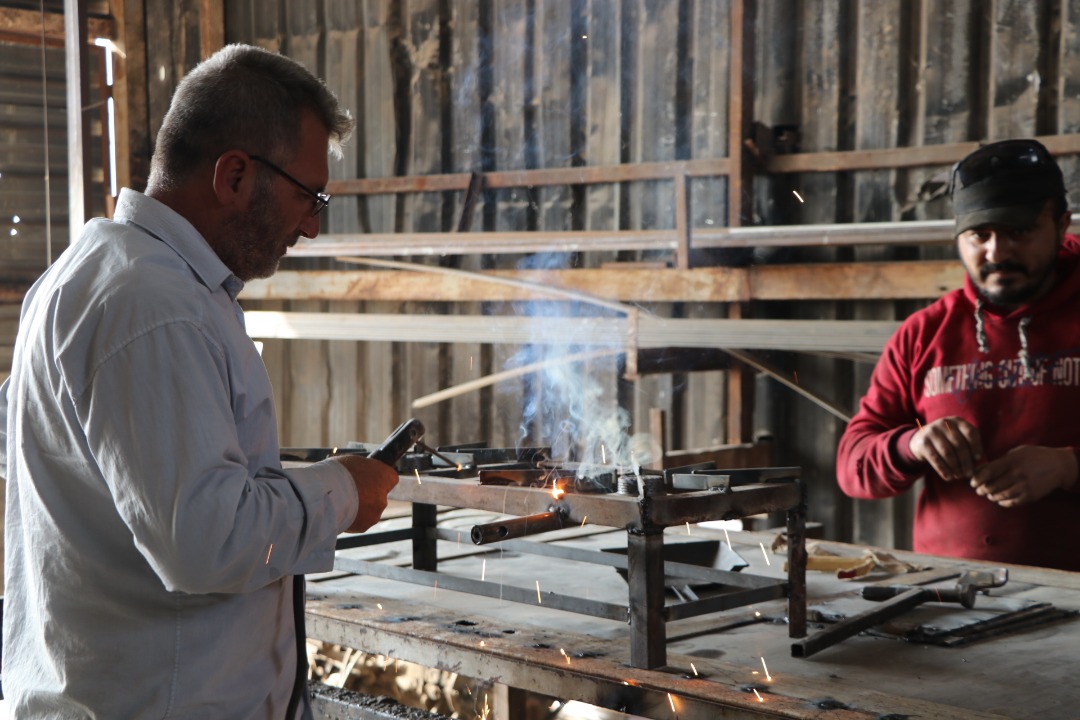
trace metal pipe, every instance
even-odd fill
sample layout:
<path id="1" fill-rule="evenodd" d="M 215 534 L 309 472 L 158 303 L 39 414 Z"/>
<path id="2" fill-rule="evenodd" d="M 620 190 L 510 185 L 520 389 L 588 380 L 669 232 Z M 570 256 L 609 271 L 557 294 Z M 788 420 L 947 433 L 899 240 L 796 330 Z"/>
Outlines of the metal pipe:
<path id="1" fill-rule="evenodd" d="M 482 545 L 509 539 L 552 531 L 563 527 L 563 515 L 559 510 L 524 516 L 481 525 L 474 526 L 471 531 L 471 538 L 474 544 Z"/>

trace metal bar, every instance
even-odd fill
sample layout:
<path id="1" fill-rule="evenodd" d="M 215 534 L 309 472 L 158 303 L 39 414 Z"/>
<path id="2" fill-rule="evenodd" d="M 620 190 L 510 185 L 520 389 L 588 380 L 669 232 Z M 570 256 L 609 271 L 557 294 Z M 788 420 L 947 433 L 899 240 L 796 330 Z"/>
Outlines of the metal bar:
<path id="1" fill-rule="evenodd" d="M 789 637 L 797 638 L 806 637 L 807 615 L 807 596 L 806 577 L 807 561 L 806 538 L 806 519 L 807 513 L 806 488 L 804 484 L 800 483 L 802 499 L 797 505 L 787 511 L 788 579 L 788 613 Z"/>
<path id="2" fill-rule="evenodd" d="M 631 665 L 638 668 L 651 669 L 666 665 L 666 618 L 664 590 L 663 536 L 662 531 L 628 532 L 628 573 L 631 635 L 630 642 Z"/>
<path id="3" fill-rule="evenodd" d="M 584 549 L 552 544 L 540 541 L 514 540 L 506 540 L 498 545 L 503 550 L 610 567 L 625 570 L 629 567 L 627 556 L 620 553 Z M 722 585 L 750 589 L 772 587 L 777 581 L 771 578 L 722 570 L 715 568 L 666 560 L 664 564 L 664 575 L 668 577 L 714 583 Z M 457 531 L 439 528 L 435 530 L 438 539 L 453 542 L 457 537 Z M 677 545 L 669 545 L 667 549 L 677 548 Z"/>
<path id="4" fill-rule="evenodd" d="M 504 519 L 499 521 L 473 526 L 470 535 L 472 542 L 477 545 L 483 545 L 510 539 L 553 531 L 563 527 L 563 518 L 561 512 L 552 511 L 519 517 Z"/>
<path id="5" fill-rule="evenodd" d="M 774 483 L 733 487 L 728 493 L 705 491 L 650 496 L 646 512 L 645 523 L 659 527 L 667 527 L 718 519 L 735 519 L 768 512 L 785 511 L 799 503 L 801 494 L 800 483 L 794 481 L 787 483 Z"/>
<path id="6" fill-rule="evenodd" d="M 412 544 L 413 568 L 425 571 L 437 571 L 437 543 L 434 531 L 437 526 L 437 505 L 421 502 L 414 502 L 412 506 Z"/>
<path id="7" fill-rule="evenodd" d="M 414 538 L 415 529 L 410 528 L 367 534 L 368 533 L 338 538 L 335 546 L 336 550 L 340 550 L 374 545 Z"/>
<path id="8" fill-rule="evenodd" d="M 627 606 L 553 593 L 549 591 L 541 591 L 539 603 L 536 589 L 527 589 L 509 585 L 465 578 L 447 574 L 393 566 L 380 562 L 338 557 L 335 561 L 335 570 L 438 588 L 436 589 L 469 593 L 524 604 L 534 605 L 622 622 L 627 621 L 628 611 Z"/>
<path id="9" fill-rule="evenodd" d="M 445 716 L 437 715 L 403 705 L 385 697 L 376 698 L 346 689 L 330 686 L 313 681 L 310 685 L 313 715 L 322 720 L 444 720 Z"/>
<path id="10" fill-rule="evenodd" d="M 923 603 L 927 598 L 929 590 L 917 587 L 907 591 L 863 613 L 850 617 L 796 643 L 791 646 L 792 656 L 798 658 L 806 658 L 864 630 L 871 628 L 893 618 Z"/>
<path id="11" fill-rule="evenodd" d="M 776 580 L 768 587 L 725 593 L 710 597 L 692 601 L 670 605 L 666 607 L 667 622 L 680 620 L 782 598 L 787 595 L 787 582 Z"/>

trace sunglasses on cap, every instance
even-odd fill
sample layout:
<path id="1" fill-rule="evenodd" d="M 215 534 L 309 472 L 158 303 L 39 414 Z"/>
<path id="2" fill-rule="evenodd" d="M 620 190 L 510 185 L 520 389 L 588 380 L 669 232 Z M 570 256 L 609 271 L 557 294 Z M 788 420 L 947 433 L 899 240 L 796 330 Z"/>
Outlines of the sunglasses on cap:
<path id="1" fill-rule="evenodd" d="M 1015 139 L 996 142 L 979 148 L 954 165 L 950 180 L 950 189 L 954 192 L 999 174 L 1017 174 L 1051 168 L 1058 172 L 1057 165 L 1045 147 L 1036 141 L 1024 139 Z"/>

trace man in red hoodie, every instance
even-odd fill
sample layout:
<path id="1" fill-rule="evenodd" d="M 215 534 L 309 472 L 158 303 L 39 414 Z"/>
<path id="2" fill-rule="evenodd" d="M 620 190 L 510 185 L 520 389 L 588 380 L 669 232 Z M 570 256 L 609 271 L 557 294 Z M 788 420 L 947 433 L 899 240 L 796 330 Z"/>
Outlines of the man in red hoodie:
<path id="1" fill-rule="evenodd" d="M 1080 571 L 1080 488 L 1077 452 L 1080 447 L 1080 239 L 1065 234 L 1070 222 L 1062 171 L 1043 145 L 1033 140 L 1007 140 L 980 147 L 953 167 L 951 187 L 958 251 L 968 274 L 964 286 L 909 317 L 887 344 L 859 409 L 839 442 L 837 478 L 844 493 L 858 499 L 886 498 L 905 492 L 923 477 L 914 526 L 914 550 L 924 553 Z"/>

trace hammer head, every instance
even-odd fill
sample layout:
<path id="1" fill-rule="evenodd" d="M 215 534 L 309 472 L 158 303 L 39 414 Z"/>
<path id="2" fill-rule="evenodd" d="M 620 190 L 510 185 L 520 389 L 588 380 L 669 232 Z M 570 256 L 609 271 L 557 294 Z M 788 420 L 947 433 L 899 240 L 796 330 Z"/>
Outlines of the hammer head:
<path id="1" fill-rule="evenodd" d="M 978 592 L 1005 585 L 1008 580 L 1008 568 L 997 568 L 993 570 L 970 570 L 963 573 L 957 581 L 956 590 L 961 604 L 965 607 L 970 608 L 974 607 L 975 597 Z"/>

